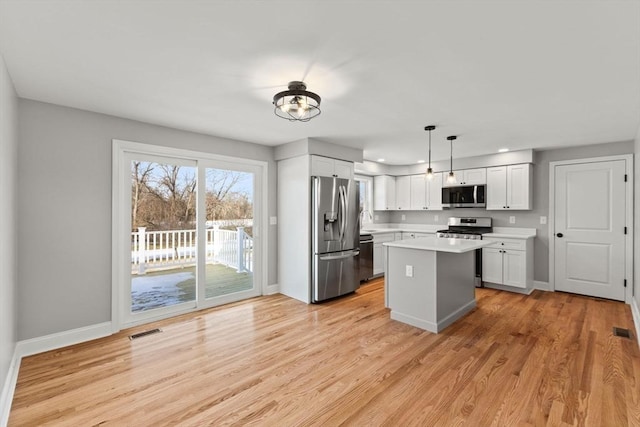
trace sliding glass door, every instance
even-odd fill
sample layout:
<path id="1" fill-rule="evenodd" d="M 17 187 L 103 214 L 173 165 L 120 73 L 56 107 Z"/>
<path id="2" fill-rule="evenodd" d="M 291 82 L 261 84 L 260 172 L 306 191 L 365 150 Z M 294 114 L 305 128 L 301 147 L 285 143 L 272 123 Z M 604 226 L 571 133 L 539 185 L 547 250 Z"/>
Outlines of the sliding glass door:
<path id="1" fill-rule="evenodd" d="M 121 153 L 120 165 L 119 196 L 121 226 L 123 254 L 119 254 L 121 277 L 120 325 L 129 326 L 177 314 L 260 295 L 261 291 L 256 273 L 262 265 L 259 241 L 256 237 L 259 233 L 260 223 L 254 219 L 255 211 L 262 212 L 256 187 L 262 169 L 256 165 L 205 158 L 188 158 L 131 151 Z"/>
<path id="2" fill-rule="evenodd" d="M 254 263 L 253 215 L 254 173 L 216 167 L 204 167 L 205 210 L 206 220 L 206 259 L 204 293 L 206 299 L 220 299 L 231 294 L 250 292 L 254 289 L 253 279 Z"/>

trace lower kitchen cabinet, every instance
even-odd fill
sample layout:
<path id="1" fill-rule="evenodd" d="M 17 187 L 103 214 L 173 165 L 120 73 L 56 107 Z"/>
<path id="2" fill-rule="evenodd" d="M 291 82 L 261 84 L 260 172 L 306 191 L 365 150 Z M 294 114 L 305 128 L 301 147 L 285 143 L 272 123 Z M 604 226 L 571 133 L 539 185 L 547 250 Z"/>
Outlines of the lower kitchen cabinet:
<path id="1" fill-rule="evenodd" d="M 531 288 L 533 283 L 533 239 L 504 239 L 484 238 L 495 242 L 491 245 L 482 249 L 482 278 L 483 282 L 517 288 Z"/>
<path id="2" fill-rule="evenodd" d="M 373 239 L 374 239 L 373 272 L 374 276 L 382 274 L 385 272 L 385 268 L 384 264 L 385 260 L 385 255 L 383 243 L 390 242 L 401 239 L 402 233 L 391 233 L 374 234 Z M 395 236 L 399 234 L 399 237 Z"/>
<path id="3" fill-rule="evenodd" d="M 433 236 L 433 234 L 417 232 L 402 232 L 402 239 L 413 239 L 426 237 Z"/>

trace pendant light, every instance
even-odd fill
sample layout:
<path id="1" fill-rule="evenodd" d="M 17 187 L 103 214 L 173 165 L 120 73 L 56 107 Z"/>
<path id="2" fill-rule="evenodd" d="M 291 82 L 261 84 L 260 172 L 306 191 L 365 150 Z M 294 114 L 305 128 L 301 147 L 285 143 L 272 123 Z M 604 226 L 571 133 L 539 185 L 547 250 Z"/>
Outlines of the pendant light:
<path id="1" fill-rule="evenodd" d="M 433 125 L 429 125 L 424 128 L 425 130 L 429 132 L 429 136 L 428 155 L 428 167 L 426 173 L 426 177 L 429 181 L 433 179 L 433 171 L 431 167 L 431 131 L 435 129 L 437 127 Z"/>
<path id="2" fill-rule="evenodd" d="M 452 145 L 453 141 L 457 139 L 457 137 L 455 136 L 448 136 L 447 138 L 450 142 L 450 153 L 451 151 L 450 160 L 450 171 L 447 178 L 447 183 L 456 183 L 456 178 L 453 171 L 452 166 L 453 156 Z"/>
<path id="3" fill-rule="evenodd" d="M 273 98 L 274 112 L 277 116 L 290 121 L 294 121 L 307 122 L 321 113 L 320 106 L 321 100 L 320 96 L 312 92 L 306 90 L 306 84 L 300 81 L 293 81 L 288 83 L 288 90 L 277 93 Z"/>

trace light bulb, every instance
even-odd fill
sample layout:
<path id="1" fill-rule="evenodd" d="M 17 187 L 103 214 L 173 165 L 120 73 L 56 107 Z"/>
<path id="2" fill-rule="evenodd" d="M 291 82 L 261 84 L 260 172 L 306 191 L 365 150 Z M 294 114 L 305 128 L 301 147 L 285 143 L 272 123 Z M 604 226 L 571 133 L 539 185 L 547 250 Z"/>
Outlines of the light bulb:
<path id="1" fill-rule="evenodd" d="M 454 173 L 452 171 L 448 174 L 447 181 L 449 183 L 455 183 L 456 181 L 456 179 Z"/>
<path id="2" fill-rule="evenodd" d="M 432 180 L 433 178 L 433 172 L 432 168 L 428 168 L 426 173 L 426 177 L 428 180 Z"/>

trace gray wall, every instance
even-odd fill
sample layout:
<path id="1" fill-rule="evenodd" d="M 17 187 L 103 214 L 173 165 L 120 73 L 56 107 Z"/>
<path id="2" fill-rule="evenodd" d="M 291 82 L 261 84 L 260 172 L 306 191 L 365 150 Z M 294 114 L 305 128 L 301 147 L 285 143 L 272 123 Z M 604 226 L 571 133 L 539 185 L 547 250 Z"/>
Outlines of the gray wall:
<path id="1" fill-rule="evenodd" d="M 534 242 L 534 281 L 549 282 L 549 249 L 548 226 L 540 224 L 540 216 L 549 217 L 549 162 L 562 160 L 577 159 L 623 154 L 629 154 L 634 152 L 634 141 L 591 145 L 534 152 L 533 185 L 533 211 L 487 211 L 483 209 L 452 209 L 436 212 L 410 211 L 393 211 L 388 216 L 388 222 L 395 223 L 438 224 L 445 226 L 448 216 L 492 216 L 494 226 L 503 227 L 537 228 L 537 237 Z M 516 216 L 516 224 L 509 224 L 509 216 Z M 434 215 L 440 216 L 438 221 L 434 221 Z M 379 223 L 384 222 L 382 215 L 380 215 Z M 406 215 L 406 220 L 402 220 L 402 214 Z M 384 212 L 375 212 L 375 214 L 385 214 Z"/>
<path id="2" fill-rule="evenodd" d="M 16 244 L 17 240 L 16 227 L 16 205 L 17 195 L 16 186 L 17 168 L 18 124 L 17 107 L 18 101 L 12 82 L 5 65 L 3 58 L 0 54 L 0 194 L 2 198 L 0 202 L 0 369 L 0 391 L 3 389 L 13 355 L 16 341 L 16 295 L 17 289 Z"/>
<path id="3" fill-rule="evenodd" d="M 265 161 L 269 162 L 267 214 L 276 216 L 276 170 L 272 147 L 182 131 L 70 108 L 21 99 L 19 103 L 18 199 L 18 275 L 20 282 L 18 294 L 18 339 L 22 340 L 104 322 L 111 320 L 111 228 L 112 138 Z M 269 229 L 268 285 L 276 282 L 276 230 L 272 225 Z"/>
<path id="4" fill-rule="evenodd" d="M 640 237 L 640 155 L 640 126 L 634 143 L 635 152 L 634 161 L 634 179 L 635 177 L 634 198 L 634 291 L 633 293 L 636 304 L 640 307 Z"/>

